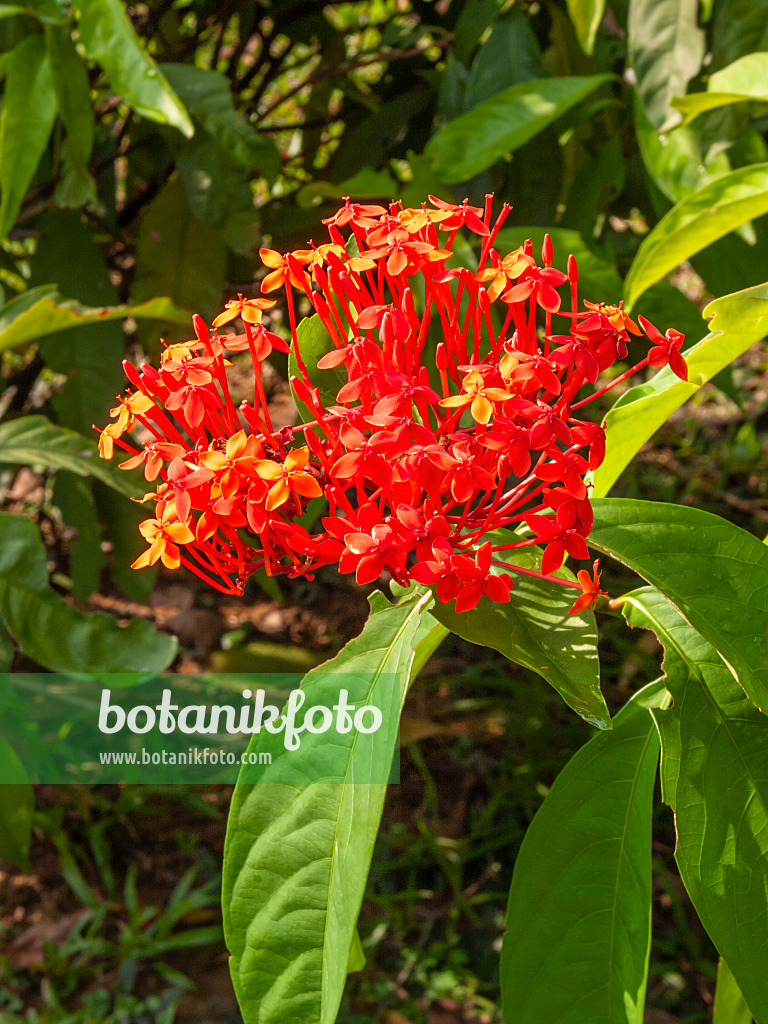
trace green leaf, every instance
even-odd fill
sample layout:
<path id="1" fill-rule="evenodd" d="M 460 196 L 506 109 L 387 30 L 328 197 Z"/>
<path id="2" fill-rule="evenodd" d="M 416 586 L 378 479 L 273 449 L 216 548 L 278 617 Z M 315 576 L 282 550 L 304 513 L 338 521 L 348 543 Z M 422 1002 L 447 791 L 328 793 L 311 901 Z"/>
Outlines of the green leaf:
<path id="1" fill-rule="evenodd" d="M 768 53 L 753 53 L 743 57 L 726 67 L 712 74 L 707 83 L 707 91 L 676 97 L 672 100 L 672 105 L 684 115 L 683 126 L 704 112 L 729 104 L 754 101 L 768 103 L 768 85 L 765 80 L 768 73 Z"/>
<path id="2" fill-rule="evenodd" d="M 135 275 L 131 293 L 132 301 L 149 300 L 157 294 L 169 295 L 175 304 L 210 319 L 219 311 L 222 295 L 226 282 L 226 248 L 220 233 L 217 229 L 204 225 L 192 215 L 179 179 L 174 177 L 145 209 L 139 233 Z M 173 340 L 169 334 L 165 340 Z"/>
<path id="3" fill-rule="evenodd" d="M 68 556 L 73 596 L 78 600 L 87 600 L 99 587 L 100 571 L 105 561 L 101 546 L 101 536 L 91 482 L 70 472 L 61 471 L 56 474 L 51 502 L 58 508 L 65 525 L 74 531 L 75 535 L 69 542 Z"/>
<path id="4" fill-rule="evenodd" d="M 0 621 L 0 673 L 9 672 L 11 668 L 15 655 L 15 648 L 12 638 L 4 625 Z"/>
<path id="5" fill-rule="evenodd" d="M 198 131 L 193 139 L 187 141 L 177 156 L 176 167 L 191 211 L 195 218 L 203 224 L 222 226 L 230 215 L 236 211 L 249 211 L 254 223 L 258 218 L 249 184 L 248 173 L 241 164 L 233 161 L 227 150 L 218 142 L 204 131 Z"/>
<path id="6" fill-rule="evenodd" d="M 503 90 L 443 127 L 429 142 L 425 151 L 432 160 L 437 174 L 446 183 L 451 184 L 466 181 L 494 164 L 499 159 L 519 148 L 604 83 L 611 80 L 611 74 L 583 77 L 564 77 L 520 83 Z"/>
<path id="7" fill-rule="evenodd" d="M 347 974 L 363 970 L 366 964 L 366 959 L 358 931 L 356 928 L 353 933 L 348 962 L 347 967 Z"/>
<path id="8" fill-rule="evenodd" d="M 101 66 L 115 92 L 140 115 L 158 123 L 173 125 L 189 138 L 194 134 L 194 128 L 181 100 L 173 91 L 156 63 L 142 48 L 120 0 L 77 0 L 74 5 L 81 42 L 89 56 Z"/>
<path id="9" fill-rule="evenodd" d="M 646 686 L 615 716 L 613 731 L 595 736 L 574 755 L 557 778 L 526 833 L 516 861 L 510 893 L 501 956 L 501 986 L 505 1020 L 517 1024 L 536 1024 L 555 1020 L 562 1024 L 642 1024 L 651 932 L 651 825 L 659 740 L 648 709 L 668 697 L 659 681 Z"/>
<path id="10" fill-rule="evenodd" d="M 543 78 L 545 73 L 540 61 L 541 51 L 527 15 L 517 8 L 513 9 L 496 21 L 488 38 L 478 50 L 469 74 L 464 95 L 464 111 L 476 108 L 478 104 L 510 86 Z"/>
<path id="11" fill-rule="evenodd" d="M 705 51 L 705 35 L 697 26 L 697 0 L 630 0 L 628 27 L 630 61 L 637 80 L 637 92 L 650 122 L 659 131 L 669 118 L 670 99 L 685 93 L 688 82 L 698 73 Z"/>
<path id="12" fill-rule="evenodd" d="M 662 743 L 662 796 L 674 811 L 677 837 L 676 858 L 681 876 L 704 927 L 729 966 L 756 1019 L 768 1020 L 768 974 L 765 970 L 766 946 L 765 915 L 768 872 L 768 721 L 748 700 L 712 646 L 656 591 L 645 587 L 626 596 L 623 602 L 628 623 L 654 630 L 665 647 L 664 669 L 673 704 L 668 710 L 654 712 Z"/>
<path id="13" fill-rule="evenodd" d="M 94 137 L 94 124 L 88 75 L 72 40 L 69 26 L 49 26 L 46 31 L 46 39 L 53 77 L 53 83 L 58 103 L 59 112 L 72 145 L 72 151 L 84 168 L 90 159 Z"/>
<path id="14" fill-rule="evenodd" d="M 768 212 L 768 163 L 744 167 L 719 177 L 682 201 L 665 215 L 642 242 L 625 280 L 624 289 L 625 306 L 629 310 L 647 288 L 676 268 L 679 264 L 748 220 Z"/>
<path id="15" fill-rule="evenodd" d="M 331 662 L 309 673 L 302 682 L 309 704 L 335 705 L 342 684 L 352 705 L 376 704 L 384 713 L 382 728 L 368 735 L 335 733 L 332 745 L 319 736 L 305 736 L 299 749 L 288 753 L 297 784 L 269 785 L 276 769 L 286 773 L 282 734 L 255 733 L 249 749 L 272 752 L 273 764 L 258 767 L 258 782 L 237 784 L 230 810 L 224 861 L 223 894 L 224 923 L 234 985 L 245 1023 L 296 1024 L 297 1020 L 333 1024 L 341 999 L 352 942 L 386 790 L 385 784 L 364 784 L 372 763 L 388 765 L 396 748 L 399 717 L 409 678 L 420 615 L 431 598 L 419 592 L 394 607 L 380 594 L 371 595 L 371 615 L 361 635 L 349 643 Z"/>
<path id="16" fill-rule="evenodd" d="M 0 238 L 6 238 L 18 215 L 22 201 L 44 152 L 56 117 L 57 103 L 52 74 L 51 63 L 43 34 L 34 34 L 26 37 L 14 48 L 8 69 L 0 123 Z"/>
<path id="17" fill-rule="evenodd" d="M 712 1024 L 752 1024 L 753 1018 L 741 992 L 732 973 L 724 960 L 720 958 L 718 965 Z"/>
<path id="18" fill-rule="evenodd" d="M 26 770 L 12 746 L 5 739 L 0 739 L 0 857 L 28 871 L 29 865 L 28 853 L 30 844 L 34 809 L 34 792 L 28 778 Z"/>
<path id="19" fill-rule="evenodd" d="M 210 69 L 177 63 L 160 65 L 161 70 L 173 88 L 186 105 L 190 113 L 197 118 L 208 133 L 224 147 L 228 155 L 248 170 L 260 172 L 272 184 L 281 168 L 281 156 L 271 139 L 255 130 L 234 110 L 229 80 L 223 75 Z"/>
<path id="20" fill-rule="evenodd" d="M 636 135 L 643 161 L 656 185 L 672 203 L 677 203 L 706 184 L 731 171 L 731 165 L 726 153 L 716 147 L 704 155 L 697 130 L 687 127 L 677 127 L 672 131 L 660 133 L 651 125 L 635 93 L 634 111 Z"/>
<path id="21" fill-rule="evenodd" d="M 90 323 L 40 338 L 39 352 L 50 368 L 66 377 L 63 387 L 51 396 L 58 424 L 77 430 L 93 440 L 93 424 L 105 425 L 111 407 L 115 405 L 115 397 L 125 387 L 122 366 L 125 344 L 122 326 L 118 321 Z M 92 230 L 79 215 L 69 211 L 52 210 L 35 224 L 39 233 L 29 284 L 33 286 L 48 281 L 55 281 L 63 293 L 91 306 L 109 306 L 117 303 L 118 296 Z"/>
<path id="22" fill-rule="evenodd" d="M 455 42 L 454 46 L 456 58 L 463 63 L 468 65 L 473 52 L 480 39 L 484 34 L 494 23 L 499 16 L 503 5 L 503 0 L 473 0 L 473 3 L 465 3 L 462 7 L 455 27 Z"/>
<path id="23" fill-rule="evenodd" d="M 667 419 L 678 408 L 707 381 L 768 333 L 768 284 L 755 287 L 716 299 L 705 308 L 703 316 L 712 316 L 710 334 L 685 352 L 689 370 L 689 382 L 683 382 L 667 368 L 660 371 L 647 383 L 631 388 L 616 403 L 606 416 L 606 456 L 603 464 L 593 472 L 594 497 L 604 497 L 639 449 Z"/>
<path id="24" fill-rule="evenodd" d="M 624 563 L 661 591 L 690 624 L 714 647 L 757 708 L 768 708 L 768 548 L 747 532 L 717 516 L 694 508 L 655 502 L 624 499 L 598 499 L 594 501 L 595 523 L 588 544 Z"/>
<path id="25" fill-rule="evenodd" d="M 145 491 L 137 481 L 137 477 L 120 470 L 114 465 L 100 458 L 95 444 L 86 440 L 81 434 L 52 424 L 44 416 L 34 415 L 0 423 L 0 452 L 4 463 L 15 465 L 29 465 L 50 470 L 69 470 L 81 477 L 95 477 L 128 497 L 140 497 Z"/>
<path id="26" fill-rule="evenodd" d="M 611 729 L 611 720 L 601 692 L 597 651 L 597 632 L 593 612 L 571 616 L 567 615 L 579 592 L 571 588 L 522 574 L 515 575 L 512 568 L 514 583 L 509 604 L 496 603 L 483 596 L 475 609 L 457 614 L 452 606 L 435 601 L 430 613 L 452 632 L 473 643 L 498 650 L 512 661 L 534 671 L 554 687 L 568 705 L 587 721 L 601 729 Z M 534 546 L 500 553 L 510 564 L 540 571 L 542 551 Z M 495 543 L 510 543 L 520 538 L 506 530 L 497 530 L 490 534 Z M 573 574 L 565 566 L 554 575 L 573 581 Z"/>
<path id="27" fill-rule="evenodd" d="M 765 51 L 768 47 L 768 0 L 719 0 L 716 6 L 712 34 L 712 69 L 716 70 L 725 67 L 744 55 L 757 51 Z"/>
<path id="28" fill-rule="evenodd" d="M 336 349 L 318 314 L 302 319 L 297 328 L 297 342 L 300 355 L 312 384 L 319 389 L 319 400 L 325 408 L 336 404 L 339 390 L 347 382 L 348 376 L 343 366 L 319 370 L 316 363 L 324 355 Z M 289 354 L 288 367 L 290 375 L 302 378 L 295 350 L 292 346 Z M 303 403 L 294 396 L 302 421 L 306 422 L 315 418 Z"/>
<path id="29" fill-rule="evenodd" d="M 0 614 L 8 628 L 30 658 L 49 669 L 62 672 L 160 672 L 166 669 L 176 655 L 176 640 L 158 632 L 146 620 L 134 619 L 127 627 L 120 627 L 115 619 L 105 614 L 78 612 L 49 586 L 45 549 L 35 525 L 20 515 L 0 513 Z"/>
<path id="30" fill-rule="evenodd" d="M 586 54 L 592 54 L 597 31 L 602 21 L 605 10 L 606 0 L 567 0 L 568 11 L 574 26 L 579 43 Z"/>
<path id="31" fill-rule="evenodd" d="M 0 350 L 12 348 L 34 341 L 54 333 L 85 325 L 124 319 L 130 317 L 188 324 L 190 315 L 177 306 L 169 298 L 154 298 L 138 304 L 96 308 L 87 307 L 74 300 L 64 299 L 50 286 L 44 286 L 31 290 L 38 294 L 33 298 L 29 292 L 23 293 L 0 309 Z M 36 301 L 22 303 L 18 300 L 30 298 Z"/>
<path id="32" fill-rule="evenodd" d="M 98 512 L 98 518 L 104 529 L 104 539 L 113 545 L 109 568 L 110 574 L 115 585 L 122 593 L 142 603 L 147 603 L 154 588 L 157 572 L 156 567 L 150 567 L 139 572 L 129 567 L 147 546 L 138 529 L 139 523 L 147 517 L 146 509 L 113 489 L 93 480 L 93 492 Z"/>

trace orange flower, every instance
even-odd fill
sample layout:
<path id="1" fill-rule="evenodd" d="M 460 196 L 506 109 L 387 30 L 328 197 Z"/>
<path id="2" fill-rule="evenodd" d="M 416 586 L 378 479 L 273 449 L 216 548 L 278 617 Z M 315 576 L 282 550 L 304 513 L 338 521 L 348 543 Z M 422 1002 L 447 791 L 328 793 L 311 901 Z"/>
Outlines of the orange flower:
<path id="1" fill-rule="evenodd" d="M 269 460 L 256 462 L 255 469 L 258 476 L 267 481 L 274 481 L 267 495 L 266 510 L 271 511 L 285 503 L 292 495 L 299 504 L 299 496 L 310 498 L 319 496 L 323 493 L 317 481 L 311 474 L 304 472 L 309 460 L 309 448 L 305 447 L 289 452 L 283 465 Z"/>
<path id="2" fill-rule="evenodd" d="M 240 431 L 227 440 L 225 452 L 214 450 L 200 452 L 199 463 L 204 468 L 221 474 L 217 482 L 221 497 L 230 498 L 236 494 L 243 478 L 252 478 L 256 467 L 263 455 L 263 450 L 255 436 L 246 436 L 244 429 Z"/>
<path id="3" fill-rule="evenodd" d="M 593 606 L 602 592 L 599 588 L 600 581 L 598 568 L 601 560 L 597 559 L 593 564 L 593 573 L 591 576 L 588 570 L 582 569 L 577 574 L 578 581 L 581 586 L 583 593 L 575 602 L 568 614 L 571 615 L 577 614 Z"/>
<path id="4" fill-rule="evenodd" d="M 172 518 L 175 514 L 175 506 L 171 503 L 163 511 L 161 520 L 149 519 L 142 522 L 139 526 L 140 532 L 150 544 L 150 548 L 139 556 L 132 564 L 132 568 L 137 569 L 153 565 L 159 560 L 169 569 L 177 569 L 181 563 L 179 545 L 192 543 L 196 538 L 188 525 Z"/>
<path id="5" fill-rule="evenodd" d="M 213 326 L 217 328 L 239 316 L 246 323 L 257 324 L 261 323 L 263 310 L 271 308 L 276 304 L 274 300 L 268 300 L 259 298 L 253 299 L 244 299 L 240 293 L 236 300 L 229 300 L 225 305 L 225 310 L 213 320 Z"/>
<path id="6" fill-rule="evenodd" d="M 140 392 L 136 392 L 126 397 L 117 396 L 119 404 L 110 410 L 111 418 L 116 418 L 116 422 L 108 425 L 101 431 L 99 442 L 99 453 L 102 458 L 108 460 L 112 458 L 114 449 L 113 441 L 126 432 L 133 429 L 135 415 L 143 415 L 153 408 L 155 404 L 152 399 Z"/>
<path id="7" fill-rule="evenodd" d="M 474 274 L 474 280 L 484 284 L 488 281 L 492 282 L 486 288 L 490 302 L 494 302 L 507 287 L 509 281 L 517 279 L 526 269 L 535 264 L 535 260 L 524 252 L 524 245 L 508 254 L 496 265 Z"/>
<path id="8" fill-rule="evenodd" d="M 514 396 L 501 388 L 487 387 L 481 373 L 473 369 L 467 374 L 462 383 L 462 394 L 451 396 L 440 401 L 440 406 L 448 408 L 457 408 L 469 405 L 471 414 L 477 423 L 486 424 L 490 421 L 493 411 L 492 402 L 506 401 Z"/>
<path id="9" fill-rule="evenodd" d="M 639 337 L 642 332 L 635 323 L 623 309 L 623 301 L 616 305 L 608 305 L 601 303 L 594 303 L 584 300 L 584 306 L 593 312 L 602 314 L 607 317 L 612 326 L 618 331 L 626 331 Z"/>
<path id="10" fill-rule="evenodd" d="M 272 272 L 266 275 L 261 285 L 262 292 L 268 293 L 282 287 L 286 281 L 301 290 L 310 291 L 311 286 L 303 266 L 309 260 L 304 256 L 305 250 L 293 254 L 283 255 L 277 251 L 266 248 L 262 248 L 258 251 L 262 261 Z"/>

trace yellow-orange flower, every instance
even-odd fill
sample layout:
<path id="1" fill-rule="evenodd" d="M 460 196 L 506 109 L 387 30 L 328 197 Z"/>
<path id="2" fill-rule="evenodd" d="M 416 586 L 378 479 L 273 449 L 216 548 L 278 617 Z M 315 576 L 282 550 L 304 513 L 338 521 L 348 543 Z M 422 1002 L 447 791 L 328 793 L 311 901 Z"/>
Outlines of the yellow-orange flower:
<path id="1" fill-rule="evenodd" d="M 225 305 L 225 310 L 213 320 L 213 326 L 217 328 L 239 316 L 245 323 L 258 324 L 262 322 L 263 310 L 271 308 L 276 304 L 274 300 L 268 300 L 259 298 L 251 299 L 244 299 L 240 293 L 236 300 L 229 300 Z"/>
<path id="2" fill-rule="evenodd" d="M 459 408 L 470 404 L 470 412 L 477 423 L 486 424 L 490 421 L 493 411 L 492 403 L 506 401 L 514 396 L 502 389 L 486 386 L 482 373 L 472 369 L 465 377 L 462 383 L 462 393 L 441 400 L 439 404 L 443 407 L 450 408 Z"/>
<path id="3" fill-rule="evenodd" d="M 283 464 L 267 460 L 256 462 L 255 471 L 264 481 L 274 481 L 268 493 L 265 507 L 267 511 L 271 511 L 287 502 L 292 495 L 298 502 L 299 496 L 310 498 L 319 496 L 323 493 L 316 479 L 310 474 L 304 471 L 309 461 L 309 448 L 305 447 L 289 452 Z"/>
<path id="4" fill-rule="evenodd" d="M 163 511 L 161 520 L 147 519 L 138 526 L 142 536 L 150 543 L 150 547 L 135 560 L 131 567 L 137 569 L 153 565 L 159 560 L 169 569 L 177 569 L 181 563 L 179 545 L 192 543 L 196 538 L 188 525 L 175 519 L 175 507 L 172 502 Z"/>
<path id="5" fill-rule="evenodd" d="M 212 450 L 201 452 L 199 456 L 199 465 L 220 475 L 215 486 L 220 492 L 221 497 L 230 498 L 237 492 L 243 478 L 252 478 L 257 464 L 263 457 L 263 450 L 256 437 L 246 435 L 244 429 L 240 431 L 227 440 L 225 451 Z"/>

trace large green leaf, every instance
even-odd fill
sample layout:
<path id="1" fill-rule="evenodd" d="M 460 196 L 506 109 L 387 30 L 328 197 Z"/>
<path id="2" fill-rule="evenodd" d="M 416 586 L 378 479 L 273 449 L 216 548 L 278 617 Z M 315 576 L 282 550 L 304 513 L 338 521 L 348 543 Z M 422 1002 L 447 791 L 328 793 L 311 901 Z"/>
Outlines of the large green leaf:
<path id="1" fill-rule="evenodd" d="M 628 26 L 630 60 L 637 80 L 637 91 L 649 120 L 658 131 L 667 120 L 671 98 L 685 93 L 687 84 L 698 73 L 705 50 L 705 36 L 697 25 L 697 0 L 630 0 Z"/>
<path id="2" fill-rule="evenodd" d="M 152 298 L 138 304 L 97 308 L 87 307 L 76 301 L 63 298 L 47 285 L 35 289 L 35 300 L 29 305 L 30 293 L 23 293 L 0 309 L 0 350 L 16 347 L 55 333 L 76 327 L 116 320 L 123 320 L 129 317 L 188 324 L 190 315 L 178 307 L 168 298 Z"/>
<path id="3" fill-rule="evenodd" d="M 768 49 L 768 0 L 719 0 L 715 7 L 712 36 L 712 70 L 721 69 L 747 54 Z"/>
<path id="4" fill-rule="evenodd" d="M 567 0 L 568 11 L 574 26 L 578 40 L 585 53 L 592 54 L 594 47 L 595 37 L 603 17 L 606 5 L 606 0 Z"/>
<path id="5" fill-rule="evenodd" d="M 542 78 L 546 74 L 540 62 L 541 53 L 539 44 L 527 15 L 520 9 L 515 7 L 496 21 L 488 38 L 479 49 L 475 57 L 466 84 L 463 103 L 464 111 L 476 108 L 478 104 L 513 85 Z"/>
<path id="6" fill-rule="evenodd" d="M 718 964 L 715 994 L 713 1008 L 713 1024 L 753 1024 L 753 1018 L 733 975 L 725 961 L 721 957 Z"/>
<path id="7" fill-rule="evenodd" d="M 30 844 L 34 807 L 34 792 L 25 769 L 13 747 L 5 739 L 0 739 L 0 857 L 24 869 L 29 867 L 28 853 Z"/>
<path id="8" fill-rule="evenodd" d="M 77 0 L 74 5 L 81 42 L 90 57 L 101 66 L 114 90 L 139 114 L 153 121 L 174 126 L 189 138 L 194 134 L 194 128 L 181 100 L 173 91 L 156 63 L 141 46 L 120 0 Z"/>
<path id="9" fill-rule="evenodd" d="M 30 658 L 55 672 L 159 672 L 167 668 L 175 656 L 177 647 L 175 639 L 160 633 L 146 620 L 134 619 L 127 627 L 119 627 L 115 619 L 105 614 L 79 612 L 49 586 L 45 548 L 33 523 L 19 515 L 0 513 L 0 616 Z"/>
<path id="10" fill-rule="evenodd" d="M 629 624 L 652 629 L 664 644 L 666 684 L 675 702 L 669 710 L 654 712 L 662 743 L 662 796 L 674 810 L 677 836 L 676 857 L 681 876 L 701 920 L 732 972 L 755 1018 L 761 1022 L 768 1020 L 768 939 L 766 897 L 768 890 L 768 719 L 749 702 L 714 649 L 658 592 L 646 587 L 624 597 L 624 608 Z"/>
<path id="11" fill-rule="evenodd" d="M 53 80 L 60 115 L 76 153 L 84 166 L 90 160 L 94 137 L 94 122 L 88 74 L 72 40 L 69 25 L 61 26 L 47 26 L 46 39 L 50 57 Z"/>
<path id="12" fill-rule="evenodd" d="M 768 163 L 744 167 L 719 177 L 683 200 L 663 217 L 641 244 L 625 280 L 624 291 L 625 306 L 630 309 L 645 290 L 677 267 L 682 262 L 747 221 L 768 212 Z"/>
<path id="13" fill-rule="evenodd" d="M 23 417 L 0 424 L 0 456 L 4 463 L 15 465 L 29 465 L 50 470 L 69 470 L 82 477 L 95 477 L 128 497 L 139 497 L 145 492 L 135 475 L 119 470 L 116 464 L 105 461 L 99 457 L 96 445 L 84 439 L 81 434 L 53 424 L 44 417 L 36 415 Z"/>
<path id="14" fill-rule="evenodd" d="M 131 292 L 132 301 L 146 301 L 159 294 L 167 295 L 178 305 L 209 319 L 219 311 L 226 280 L 226 248 L 219 230 L 203 224 L 192 215 L 180 181 L 174 177 L 144 211 L 139 234 L 135 276 Z"/>
<path id="15" fill-rule="evenodd" d="M 368 735 L 335 733 L 333 744 L 321 735 L 304 735 L 300 749 L 285 753 L 281 734 L 254 734 L 249 750 L 272 753 L 272 764 L 259 766 L 255 783 L 237 783 L 229 816 L 224 863 L 223 896 L 225 935 L 232 956 L 231 972 L 245 1024 L 333 1024 L 341 998 L 351 947 L 387 786 L 371 783 L 371 765 L 389 765 L 396 746 L 400 711 L 408 684 L 420 616 L 431 598 L 420 592 L 393 606 L 380 593 L 371 596 L 371 615 L 361 635 L 349 643 L 333 661 L 309 673 L 302 682 L 308 704 L 335 705 L 340 687 L 348 690 L 350 703 L 361 706 L 372 702 L 384 712 L 382 728 Z M 270 785 L 270 778 L 285 778 L 287 756 L 296 784 Z"/>
<path id="16" fill-rule="evenodd" d="M 662 503 L 624 499 L 600 499 L 594 500 L 595 524 L 589 539 L 590 545 L 624 563 L 662 592 L 684 617 L 715 648 L 757 708 L 768 708 L 768 548 L 749 533 L 717 516 L 694 508 Z"/>
<path id="17" fill-rule="evenodd" d="M 437 175 L 447 184 L 466 181 L 520 147 L 603 84 L 611 79 L 611 75 L 563 77 L 530 81 L 508 87 L 443 127 L 428 143 L 426 153 L 432 159 Z"/>
<path id="18" fill-rule="evenodd" d="M 175 63 L 160 65 L 162 71 L 191 114 L 198 119 L 209 134 L 224 146 L 230 157 L 251 171 L 258 171 L 272 183 L 281 168 L 280 154 L 271 139 L 253 129 L 234 109 L 229 80 L 225 76 L 213 70 L 192 65 Z"/>
<path id="19" fill-rule="evenodd" d="M 504 1021 L 510 1024 L 540 1024 L 551 1021 L 567 1024 L 642 1024 L 651 930 L 651 822 L 659 740 L 648 709 L 668 697 L 659 681 L 642 689 L 615 717 L 613 731 L 595 736 L 574 755 L 559 775 L 526 833 L 516 861 L 509 898 L 501 958 L 501 985 Z"/>
<path id="20" fill-rule="evenodd" d="M 115 396 L 125 387 L 121 362 L 124 355 L 125 341 L 121 322 L 115 321 L 83 324 L 39 339 L 39 351 L 49 367 L 67 378 L 62 388 L 54 392 L 52 401 L 59 424 L 79 431 L 92 439 L 94 424 L 105 425 L 111 407 L 115 405 Z M 31 287 L 54 280 L 62 293 L 92 307 L 112 306 L 118 303 L 118 295 L 109 277 L 109 271 L 91 229 L 79 214 L 70 211 L 51 210 L 36 223 L 39 235 L 29 283 Z"/>
<path id="21" fill-rule="evenodd" d="M 768 284 L 755 287 L 716 299 L 705 308 L 703 316 L 712 316 L 709 335 L 685 352 L 689 370 L 689 382 L 683 382 L 666 367 L 647 383 L 631 388 L 619 399 L 606 416 L 606 456 L 603 464 L 593 472 L 593 496 L 604 497 L 640 448 L 666 420 L 679 407 L 707 381 L 768 333 Z"/>
<path id="22" fill-rule="evenodd" d="M 587 721 L 601 729 L 611 729 L 610 716 L 600 689 L 599 664 L 597 653 L 597 632 L 593 612 L 569 617 L 568 613 L 579 592 L 569 587 L 513 572 L 514 583 L 509 604 L 495 603 L 483 597 L 475 609 L 457 614 L 452 606 L 435 601 L 431 614 L 452 632 L 473 643 L 494 648 L 511 660 L 537 673 L 556 689 L 568 705 Z M 541 551 L 534 546 L 502 553 L 505 559 L 524 568 L 540 571 Z M 509 543 L 519 538 L 504 529 L 491 533 L 495 543 Z M 573 581 L 574 575 L 565 566 L 556 575 Z"/>
<path id="23" fill-rule="evenodd" d="M 43 34 L 32 34 L 23 39 L 13 50 L 7 72 L 0 125 L 0 238 L 4 239 L 15 222 L 23 199 L 46 147 L 57 112 L 57 102 L 50 60 Z"/>
<path id="24" fill-rule="evenodd" d="M 56 475 L 52 496 L 52 504 L 58 508 L 64 523 L 75 534 L 69 539 L 68 548 L 69 574 L 72 580 L 72 594 L 78 600 L 86 600 L 99 589 L 100 573 L 106 559 L 101 548 L 101 535 L 91 481 L 67 471 L 59 471 Z"/>
<path id="25" fill-rule="evenodd" d="M 683 114 L 683 124 L 687 124 L 704 112 L 723 106 L 735 103 L 754 101 L 768 103 L 768 53 L 753 53 L 745 56 L 719 71 L 712 74 L 708 80 L 706 92 L 699 92 L 677 97 L 672 100 L 672 105 Z"/>
<path id="26" fill-rule="evenodd" d="M 324 326 L 320 316 L 316 314 L 302 320 L 297 327 L 297 341 L 300 354 L 310 380 L 314 386 L 318 388 L 320 402 L 325 408 L 337 404 L 337 396 L 340 389 L 347 381 L 348 376 L 343 366 L 319 369 L 316 364 L 322 356 L 335 350 L 335 346 Z M 293 345 L 289 354 L 288 366 L 290 375 L 303 379 Z M 315 418 L 301 401 L 293 394 L 302 420 L 306 422 Z"/>

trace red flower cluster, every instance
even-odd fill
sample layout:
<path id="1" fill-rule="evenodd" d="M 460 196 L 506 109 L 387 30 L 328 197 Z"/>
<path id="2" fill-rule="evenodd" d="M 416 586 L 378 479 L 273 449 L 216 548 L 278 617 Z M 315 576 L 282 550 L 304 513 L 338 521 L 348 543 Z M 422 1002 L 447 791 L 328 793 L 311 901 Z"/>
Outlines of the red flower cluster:
<path id="1" fill-rule="evenodd" d="M 130 453 L 122 468 L 144 465 L 146 479 L 155 482 L 156 517 L 141 525 L 150 547 L 134 565 L 184 565 L 225 593 L 241 593 L 248 576 L 263 565 L 269 575 L 310 576 L 318 566 L 334 564 L 368 584 L 387 571 L 400 583 L 434 584 L 438 599 L 469 610 L 483 597 L 507 602 L 516 571 L 551 579 L 567 555 L 585 560 L 593 517 L 585 474 L 604 458 L 605 435 L 600 425 L 577 418 L 579 408 L 646 365 L 667 365 L 685 380 L 680 333 L 663 334 L 640 317 L 640 326 L 653 344 L 648 356 L 598 391 L 590 388 L 601 373 L 626 356 L 630 337 L 642 331 L 619 306 L 577 304 L 578 265 L 571 255 L 566 274 L 554 268 L 549 235 L 537 262 L 530 242 L 503 256 L 493 246 L 509 208 L 492 218 L 490 195 L 483 209 L 434 199 L 419 210 L 350 203 L 326 220 L 330 242 L 284 255 L 265 248 L 260 252 L 268 271 L 261 292 L 285 289 L 297 373 L 290 382 L 306 421 L 277 431 L 272 427 L 261 370 L 273 349 L 288 351 L 288 344 L 265 327 L 262 316 L 274 301 L 238 297 L 213 322 L 213 333 L 195 316 L 195 339 L 165 349 L 161 368 L 125 366 L 133 389 L 112 412 L 115 419 L 101 434 L 100 453 L 110 459 L 115 443 Z M 326 350 L 315 366 L 297 341 L 295 292 L 312 307 L 327 338 Z M 249 351 L 255 370 L 255 399 L 235 408 L 227 385 L 227 353 Z M 478 270 L 449 265 L 460 228 L 477 237 Z M 498 554 L 535 544 L 544 544 L 540 573 L 499 560 Z M 596 569 L 579 573 L 579 591 L 574 612 L 592 605 L 600 592 Z M 311 532 L 301 523 L 307 502 L 317 497 L 328 503 L 321 528 Z M 138 426 L 146 441 L 138 453 L 121 439 Z M 219 333 L 219 327 L 240 318 L 244 334 Z M 491 530 L 528 527 L 503 543 Z M 328 381 L 341 372 L 345 382 L 330 397 Z M 564 286 L 571 302 L 566 313 L 558 288 Z M 564 334 L 553 330 L 553 316 L 562 319 Z"/>

